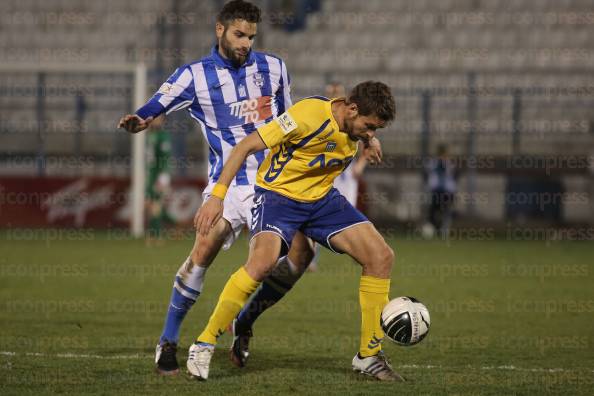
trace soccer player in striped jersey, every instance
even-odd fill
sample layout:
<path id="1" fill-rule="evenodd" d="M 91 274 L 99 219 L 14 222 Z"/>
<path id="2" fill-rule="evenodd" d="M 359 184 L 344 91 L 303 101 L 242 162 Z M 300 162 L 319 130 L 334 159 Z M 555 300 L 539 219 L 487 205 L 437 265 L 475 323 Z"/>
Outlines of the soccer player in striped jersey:
<path id="1" fill-rule="evenodd" d="M 270 149 L 257 175 L 248 261 L 228 279 L 207 325 L 189 351 L 187 367 L 192 377 L 205 381 L 209 375 L 210 362 L 217 340 L 273 268 L 279 256 L 289 249 L 298 230 L 335 253 L 346 253 L 363 266 L 359 287 L 359 298 L 361 310 L 361 329 L 359 349 L 352 362 L 354 370 L 384 381 L 404 380 L 392 368 L 381 350 L 381 343 L 384 335 L 380 322 L 381 312 L 388 300 L 394 253 L 374 226 L 333 187 L 333 181 L 349 164 L 356 154 L 359 140 L 368 141 L 373 138 L 377 129 L 385 127 L 395 116 L 395 103 L 388 87 L 384 83 L 368 81 L 355 86 L 348 97 L 331 100 L 323 97 L 313 97 L 302 100 L 273 121 L 259 128 L 234 148 L 209 199 L 199 210 L 194 223 L 201 234 L 207 235 L 223 214 L 228 187 L 248 155 Z"/>
<path id="2" fill-rule="evenodd" d="M 217 16 L 216 31 L 218 43 L 208 55 L 197 61 L 179 67 L 146 104 L 133 114 L 125 115 L 118 125 L 134 134 L 147 128 L 153 119 L 162 114 L 184 109 L 197 121 L 209 146 L 208 184 L 203 193 L 204 202 L 208 199 L 234 146 L 291 106 L 289 75 L 285 64 L 279 57 L 251 50 L 261 17 L 259 7 L 241 0 L 226 3 Z M 157 372 L 164 375 L 177 374 L 179 370 L 176 354 L 180 328 L 183 320 L 201 292 L 206 271 L 221 248 L 228 248 L 246 225 L 250 225 L 256 171 L 266 156 L 263 151 L 246 158 L 231 183 L 222 219 L 215 224 L 207 236 L 196 234 L 196 240 L 189 256 L 177 271 L 163 331 L 156 349 Z M 282 258 L 269 278 L 272 283 L 285 285 L 283 292 L 272 297 L 276 303 L 301 275 L 313 257 L 313 252 L 307 239 L 301 234 L 296 237 L 287 257 Z M 270 297 L 267 284 L 262 286 L 263 295 Z"/>

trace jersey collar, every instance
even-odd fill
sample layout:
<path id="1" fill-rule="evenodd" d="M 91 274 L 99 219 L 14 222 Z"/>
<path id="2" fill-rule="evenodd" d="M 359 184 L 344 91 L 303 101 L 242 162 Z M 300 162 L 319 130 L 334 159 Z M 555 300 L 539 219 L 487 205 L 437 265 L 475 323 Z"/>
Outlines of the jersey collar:
<path id="1" fill-rule="evenodd" d="M 219 52 L 219 45 L 214 45 L 211 50 L 211 57 L 215 62 L 218 66 L 226 68 L 236 69 L 236 68 L 231 61 L 222 57 Z M 248 57 L 245 63 L 239 68 L 247 67 L 255 62 L 255 55 L 253 50 L 250 50 Z"/>
<path id="2" fill-rule="evenodd" d="M 334 98 L 324 104 L 326 109 L 327 115 L 330 120 L 331 127 L 335 130 L 340 132 L 340 129 L 336 120 L 332 112 L 332 103 L 344 98 Z"/>

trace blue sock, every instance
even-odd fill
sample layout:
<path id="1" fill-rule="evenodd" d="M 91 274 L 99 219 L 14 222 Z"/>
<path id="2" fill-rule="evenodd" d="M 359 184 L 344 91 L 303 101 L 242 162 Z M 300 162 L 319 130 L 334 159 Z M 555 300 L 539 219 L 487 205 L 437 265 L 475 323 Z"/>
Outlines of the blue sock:
<path id="1" fill-rule="evenodd" d="M 286 283 L 271 275 L 264 280 L 251 299 L 244 307 L 238 316 L 236 325 L 239 333 L 243 333 L 251 329 L 253 324 L 264 311 L 279 301 L 293 286 Z"/>
<path id="2" fill-rule="evenodd" d="M 193 305 L 200 293 L 199 291 L 195 290 L 184 284 L 179 276 L 176 277 L 165 322 L 164 328 L 160 340 L 161 344 L 168 342 L 177 344 L 179 339 L 179 334 L 181 325 L 187 313 Z"/>

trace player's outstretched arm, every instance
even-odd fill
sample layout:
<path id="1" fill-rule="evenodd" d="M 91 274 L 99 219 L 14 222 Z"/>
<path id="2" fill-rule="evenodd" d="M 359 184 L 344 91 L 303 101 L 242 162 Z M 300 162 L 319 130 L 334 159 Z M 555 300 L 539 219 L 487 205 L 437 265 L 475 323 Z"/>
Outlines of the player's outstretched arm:
<path id="1" fill-rule="evenodd" d="M 223 212 L 223 198 L 225 193 L 231 182 L 249 155 L 267 148 L 263 141 L 258 133 L 252 133 L 235 146 L 226 162 L 213 192 L 207 201 L 198 211 L 194 219 L 195 229 L 205 236 L 221 217 Z M 221 196 L 217 196 L 219 193 L 215 189 L 222 190 Z"/>
<path id="2" fill-rule="evenodd" d="M 122 128 L 131 133 L 137 133 L 147 128 L 153 120 L 153 116 L 143 119 L 139 116 L 135 114 L 128 114 L 121 118 L 118 124 L 118 128 Z"/>
<path id="3" fill-rule="evenodd" d="M 186 108 L 192 104 L 196 98 L 194 84 L 194 78 L 188 65 L 184 65 L 176 70 L 150 99 L 140 108 L 133 114 L 126 114 L 119 122 L 118 127 L 126 130 L 131 133 L 137 133 L 147 128 L 155 117 L 156 118 L 162 114 L 166 114 L 171 111 L 178 111 Z"/>

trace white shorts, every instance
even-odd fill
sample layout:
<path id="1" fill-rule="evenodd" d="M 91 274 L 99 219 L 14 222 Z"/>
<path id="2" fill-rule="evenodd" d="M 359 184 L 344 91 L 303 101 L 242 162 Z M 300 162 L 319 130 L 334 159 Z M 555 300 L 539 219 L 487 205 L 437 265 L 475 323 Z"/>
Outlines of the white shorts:
<path id="1" fill-rule="evenodd" d="M 250 226 L 251 222 L 251 209 L 253 205 L 254 189 L 254 185 L 247 185 L 243 186 L 230 186 L 224 200 L 224 205 L 223 218 L 229 222 L 232 228 L 232 231 L 223 244 L 223 250 L 229 249 L 233 243 L 238 237 L 245 226 Z M 209 184 L 202 193 L 203 203 L 208 199 L 215 184 Z"/>

